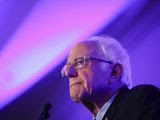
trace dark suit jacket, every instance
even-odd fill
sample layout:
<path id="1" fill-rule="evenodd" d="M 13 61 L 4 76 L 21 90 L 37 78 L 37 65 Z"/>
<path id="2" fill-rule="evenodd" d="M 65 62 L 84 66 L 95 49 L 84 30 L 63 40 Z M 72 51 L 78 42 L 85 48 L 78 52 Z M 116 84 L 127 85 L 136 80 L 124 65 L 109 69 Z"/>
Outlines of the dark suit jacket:
<path id="1" fill-rule="evenodd" d="M 126 87 L 122 87 L 110 106 L 103 119 L 104 120 L 143 120 L 160 120 L 160 90 L 157 88 L 151 85 L 141 85 L 135 87 L 130 90 L 125 86 Z"/>

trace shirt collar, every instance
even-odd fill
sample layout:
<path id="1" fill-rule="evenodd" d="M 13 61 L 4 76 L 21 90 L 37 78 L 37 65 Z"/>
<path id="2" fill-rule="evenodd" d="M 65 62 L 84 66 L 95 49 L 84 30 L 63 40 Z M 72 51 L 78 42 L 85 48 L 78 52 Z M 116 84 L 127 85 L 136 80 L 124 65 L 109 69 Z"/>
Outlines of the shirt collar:
<path id="1" fill-rule="evenodd" d="M 113 101 L 115 97 L 117 94 L 118 93 L 115 93 L 102 107 L 97 114 L 96 117 L 93 118 L 93 120 L 102 120 L 102 119 L 107 111 L 109 107 Z"/>

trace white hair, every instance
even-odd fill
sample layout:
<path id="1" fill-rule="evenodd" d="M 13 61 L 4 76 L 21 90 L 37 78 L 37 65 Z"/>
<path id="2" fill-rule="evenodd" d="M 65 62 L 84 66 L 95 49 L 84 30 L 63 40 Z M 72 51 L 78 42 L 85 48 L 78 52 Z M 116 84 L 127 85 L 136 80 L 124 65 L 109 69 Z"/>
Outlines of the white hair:
<path id="1" fill-rule="evenodd" d="M 109 36 L 96 36 L 92 37 L 86 40 L 89 41 L 95 41 L 97 43 L 99 50 L 97 51 L 100 56 L 101 57 L 105 59 L 106 60 L 111 61 L 115 64 L 117 63 L 121 64 L 124 68 L 124 72 L 121 78 L 121 81 L 126 84 L 130 89 L 132 85 L 131 75 L 131 71 L 130 62 L 129 56 L 127 52 L 117 40 Z M 105 67 L 103 63 L 102 66 L 103 71 L 105 68 L 106 70 L 106 65 Z"/>

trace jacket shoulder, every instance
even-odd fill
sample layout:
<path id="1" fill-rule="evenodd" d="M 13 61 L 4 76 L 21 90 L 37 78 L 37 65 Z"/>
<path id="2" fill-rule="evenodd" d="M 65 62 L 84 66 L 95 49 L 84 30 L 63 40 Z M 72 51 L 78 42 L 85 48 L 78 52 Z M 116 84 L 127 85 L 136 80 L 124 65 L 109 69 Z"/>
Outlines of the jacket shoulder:
<path id="1" fill-rule="evenodd" d="M 145 101 L 147 101 L 151 103 L 152 102 L 156 102 L 156 100 L 159 104 L 160 102 L 160 89 L 158 87 L 151 85 L 140 85 L 136 86 L 131 89 L 130 89 L 128 93 L 130 93 L 127 95 L 132 96 L 132 98 L 136 100 L 140 100 L 144 102 Z"/>
<path id="2" fill-rule="evenodd" d="M 160 89 L 157 87 L 153 85 L 140 85 L 136 86 L 129 90 L 132 92 L 141 92 L 139 91 L 146 92 L 153 92 L 160 93 Z"/>

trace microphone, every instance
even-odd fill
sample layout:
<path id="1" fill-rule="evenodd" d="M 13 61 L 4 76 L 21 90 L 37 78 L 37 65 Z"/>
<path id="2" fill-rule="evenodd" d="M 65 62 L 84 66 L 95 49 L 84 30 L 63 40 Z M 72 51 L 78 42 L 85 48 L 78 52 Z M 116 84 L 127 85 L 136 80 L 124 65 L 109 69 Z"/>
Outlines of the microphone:
<path id="1" fill-rule="evenodd" d="M 43 111 L 40 116 L 38 120 L 47 120 L 49 117 L 50 116 L 49 111 L 52 107 L 51 103 L 46 103 L 43 108 Z"/>
<path id="2" fill-rule="evenodd" d="M 51 108 L 52 107 L 51 103 L 46 103 L 44 106 L 44 111 L 48 112 Z"/>

